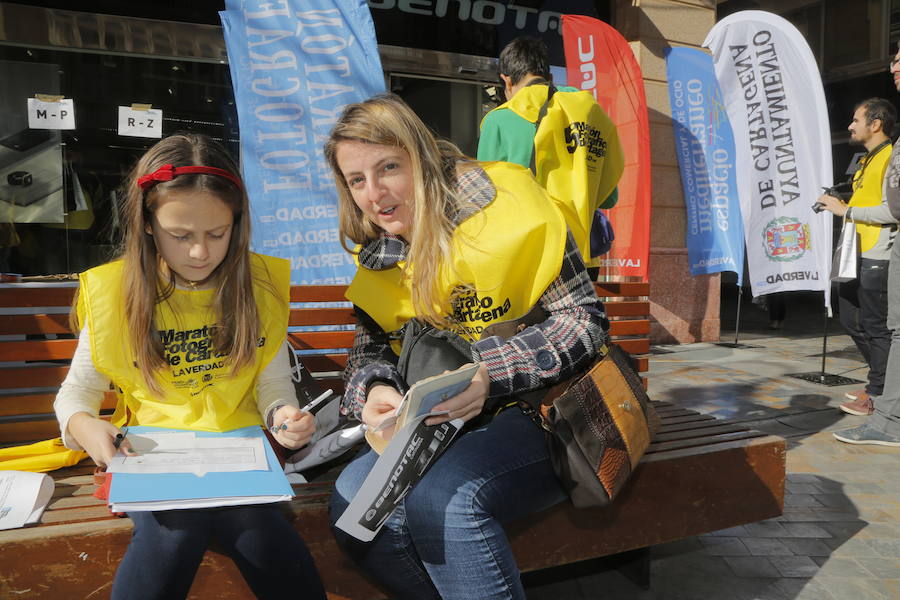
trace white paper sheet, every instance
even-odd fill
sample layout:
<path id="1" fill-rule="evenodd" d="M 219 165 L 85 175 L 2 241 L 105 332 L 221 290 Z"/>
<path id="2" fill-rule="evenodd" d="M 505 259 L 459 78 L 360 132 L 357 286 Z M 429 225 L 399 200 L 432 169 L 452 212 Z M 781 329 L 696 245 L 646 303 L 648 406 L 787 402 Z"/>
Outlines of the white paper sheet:
<path id="1" fill-rule="evenodd" d="M 19 471 L 0 471 L 0 530 L 16 528 L 21 527 L 28 523 L 34 523 L 39 520 L 52 495 L 55 485 L 51 477 L 43 473 L 38 473 Z"/>
<path id="2" fill-rule="evenodd" d="M 121 453 L 111 460 L 107 471 L 115 473 L 189 473 L 200 475 L 211 472 L 231 472 L 268 470 L 268 464 L 264 451 L 262 438 L 230 437 L 207 437 L 197 436 L 192 432 L 178 433 L 152 433 L 128 434 L 127 439 L 138 455 L 125 455 Z"/>

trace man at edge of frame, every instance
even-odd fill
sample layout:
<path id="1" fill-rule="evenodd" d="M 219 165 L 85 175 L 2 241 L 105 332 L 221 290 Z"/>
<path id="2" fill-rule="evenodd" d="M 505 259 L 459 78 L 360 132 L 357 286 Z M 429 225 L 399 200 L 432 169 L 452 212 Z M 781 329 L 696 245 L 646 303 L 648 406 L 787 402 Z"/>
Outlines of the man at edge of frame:
<path id="1" fill-rule="evenodd" d="M 889 266 L 888 283 L 888 306 L 887 327 L 892 330 L 891 343 L 886 369 L 886 376 L 882 396 L 874 399 L 874 411 L 864 424 L 857 427 L 834 432 L 833 434 L 839 441 L 852 444 L 877 445 L 900 448 L 900 244 L 895 243 L 892 248 Z M 896 144 L 892 150 L 884 180 L 884 188 L 885 200 L 894 218 L 900 220 L 900 144 Z M 900 43 L 898 43 L 898 51 L 890 63 L 890 73 L 896 88 L 900 93 Z"/>

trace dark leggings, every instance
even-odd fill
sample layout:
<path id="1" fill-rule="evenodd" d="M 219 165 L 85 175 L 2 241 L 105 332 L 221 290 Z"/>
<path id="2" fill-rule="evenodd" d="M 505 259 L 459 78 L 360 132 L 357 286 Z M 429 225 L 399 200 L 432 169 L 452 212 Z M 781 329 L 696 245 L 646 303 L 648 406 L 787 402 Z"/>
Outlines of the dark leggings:
<path id="1" fill-rule="evenodd" d="M 134 524 L 132 540 L 116 573 L 112 590 L 113 600 L 186 598 L 203 555 L 210 546 L 233 560 L 257 598 L 284 598 L 286 593 L 293 598 L 325 600 L 325 593 L 312 558 L 303 541 L 276 504 L 265 504 L 220 508 L 128 513 Z"/>

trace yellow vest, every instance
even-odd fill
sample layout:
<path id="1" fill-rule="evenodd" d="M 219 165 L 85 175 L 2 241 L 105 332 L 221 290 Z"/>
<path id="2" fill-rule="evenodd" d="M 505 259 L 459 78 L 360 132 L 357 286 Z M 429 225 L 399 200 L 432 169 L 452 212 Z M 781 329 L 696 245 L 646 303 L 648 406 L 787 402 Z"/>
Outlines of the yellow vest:
<path id="1" fill-rule="evenodd" d="M 534 139 L 536 178 L 558 204 L 578 246 L 586 265 L 599 264 L 599 258 L 593 261 L 590 256 L 590 233 L 594 212 L 615 188 L 624 169 L 624 157 L 614 124 L 588 91 L 567 92 L 559 91 L 554 94 Z M 544 85 L 533 85 L 521 89 L 508 101 L 494 110 L 507 108 L 531 123 L 536 123 L 541 106 L 547 100 L 548 87 Z"/>
<path id="2" fill-rule="evenodd" d="M 259 374 L 279 350 L 287 331 L 289 305 L 290 269 L 287 261 L 262 255 L 251 254 L 254 293 L 261 324 L 261 337 L 255 362 L 233 374 L 227 361 L 212 348 L 208 329 L 217 321 L 210 308 L 216 290 L 175 290 L 168 299 L 157 305 L 153 322 L 163 338 L 168 366 L 156 374 L 162 396 L 149 390 L 137 366 L 127 330 L 122 287 L 123 261 L 115 261 L 87 271 L 80 276 L 81 288 L 78 307 L 79 321 L 89 327 L 92 359 L 98 371 L 111 379 L 120 398 L 111 422 L 119 427 L 126 424 L 209 431 L 225 431 L 262 423 L 257 407 L 255 385 Z"/>
<path id="3" fill-rule="evenodd" d="M 485 328 L 493 324 L 518 319 L 529 311 L 560 272 L 567 234 L 565 221 L 555 204 L 548 200 L 546 192 L 536 184 L 529 170 L 511 163 L 498 162 L 481 164 L 497 190 L 494 199 L 480 211 L 462 221 L 455 230 L 450 258 L 443 264 L 439 277 L 440 297 L 446 299 L 446 305 L 438 307 L 443 315 L 454 314 L 459 326 L 457 333 L 473 342 L 479 340 Z M 416 315 L 412 307 L 409 271 L 411 267 L 402 262 L 382 270 L 372 270 L 361 265 L 346 293 L 346 298 L 369 314 L 385 332 L 395 332 Z M 452 309 L 449 300 L 459 286 L 469 286 L 475 291 L 461 295 Z M 400 342 L 394 341 L 391 346 L 399 356 Z"/>
<path id="4" fill-rule="evenodd" d="M 849 203 L 849 207 L 868 207 L 881 205 L 883 197 L 883 184 L 884 176 L 892 150 L 892 144 L 887 144 L 866 162 L 866 166 L 857 170 L 853 177 L 853 194 Z M 882 226 L 877 224 L 856 223 L 856 230 L 860 237 L 860 251 L 865 252 L 874 247 L 882 231 Z"/>

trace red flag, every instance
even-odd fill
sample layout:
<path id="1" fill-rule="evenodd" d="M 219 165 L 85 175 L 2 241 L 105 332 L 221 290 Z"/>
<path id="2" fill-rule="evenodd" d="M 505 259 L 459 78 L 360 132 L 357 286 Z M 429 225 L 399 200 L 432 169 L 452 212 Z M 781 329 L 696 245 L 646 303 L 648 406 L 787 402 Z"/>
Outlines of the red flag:
<path id="1" fill-rule="evenodd" d="M 616 30 L 606 23 L 590 17 L 575 15 L 564 15 L 562 20 L 568 84 L 574 87 L 590 91 L 615 124 L 625 158 L 625 168 L 618 185 L 619 200 L 616 206 L 608 212 L 615 234 L 615 240 L 609 253 L 604 257 L 602 274 L 630 276 L 638 276 L 647 282 L 650 232 L 651 188 L 649 122 L 642 73 L 628 43 Z"/>

